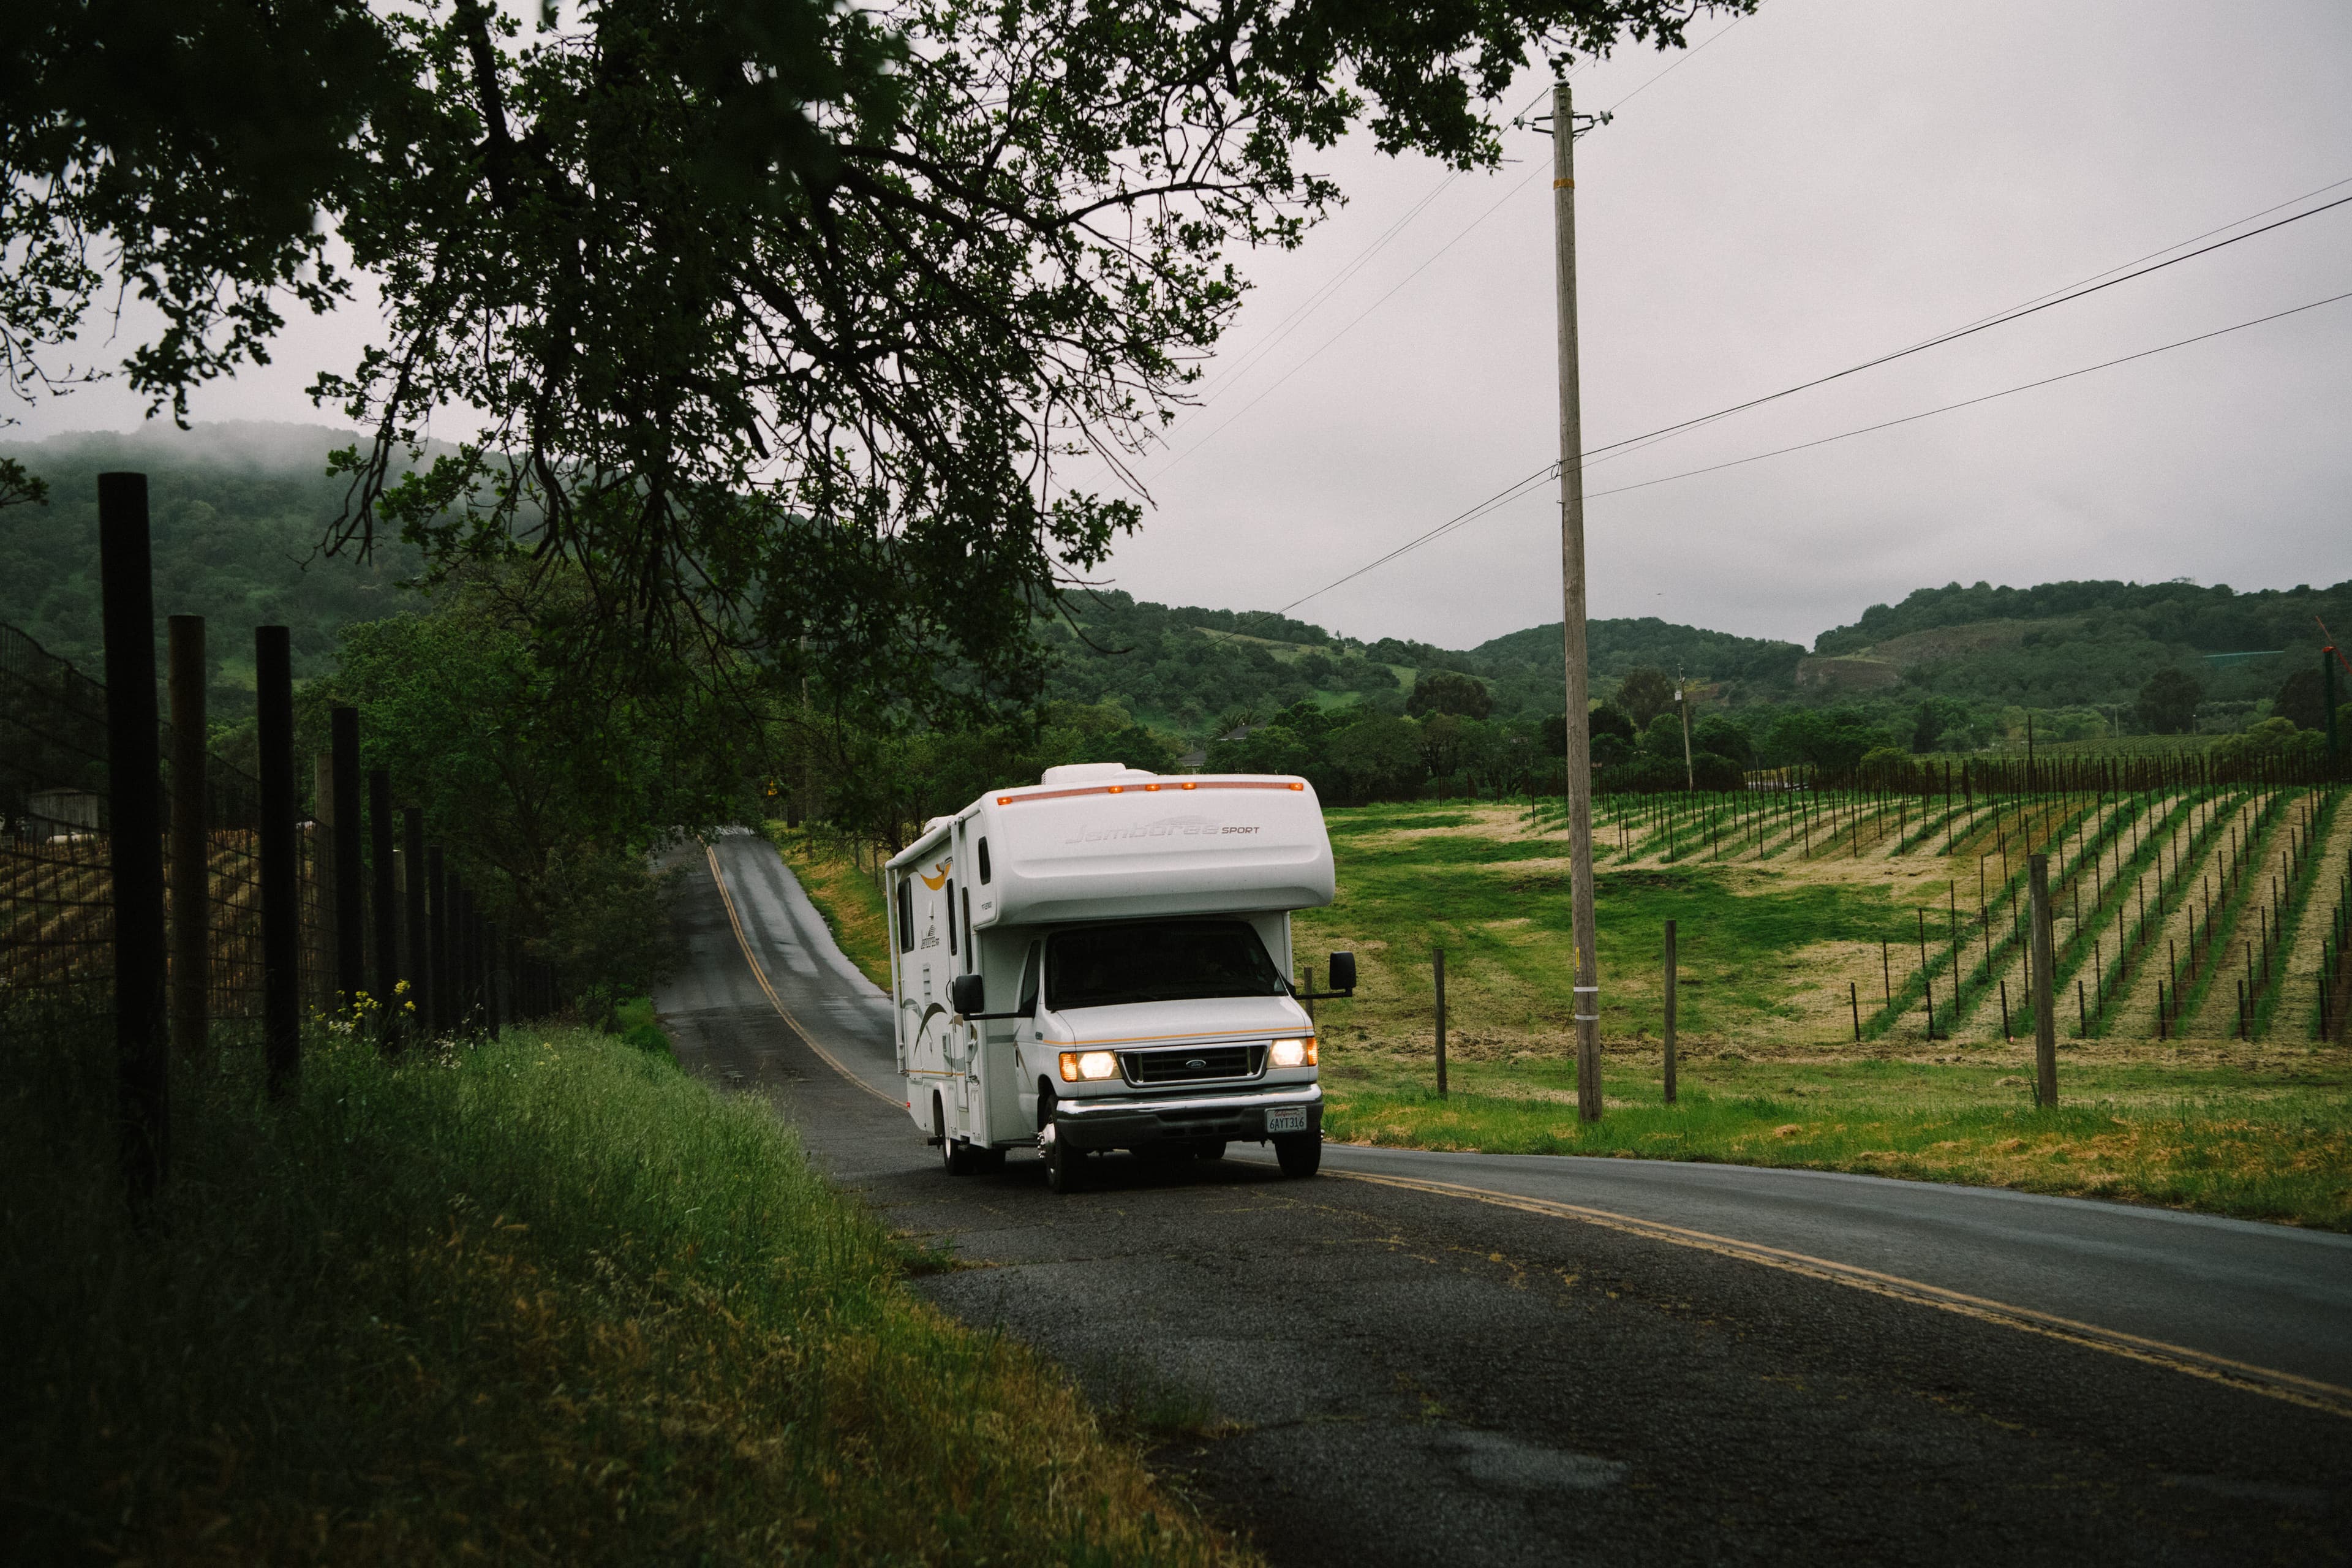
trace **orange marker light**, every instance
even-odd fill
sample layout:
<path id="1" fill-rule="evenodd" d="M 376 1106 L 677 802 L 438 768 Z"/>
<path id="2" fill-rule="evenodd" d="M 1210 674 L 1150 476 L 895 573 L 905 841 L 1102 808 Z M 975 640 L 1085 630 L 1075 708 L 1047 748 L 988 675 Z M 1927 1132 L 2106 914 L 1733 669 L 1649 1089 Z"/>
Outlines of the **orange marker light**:
<path id="1" fill-rule="evenodd" d="M 1190 782 L 1186 782 L 1180 784 L 1181 790 L 1190 791 L 1197 788 L 1197 784 Z"/>
<path id="2" fill-rule="evenodd" d="M 1125 786 L 1113 785 L 1108 787 L 1107 793 L 1114 795 L 1123 793 Z"/>
<path id="3" fill-rule="evenodd" d="M 1304 787 L 1303 783 L 1294 782 L 1289 784 L 1287 787 L 1293 791 L 1303 791 Z"/>
<path id="4" fill-rule="evenodd" d="M 1161 785 L 1156 783 L 1143 786 L 1147 793 L 1155 793 L 1160 790 Z"/>
<path id="5" fill-rule="evenodd" d="M 1003 805 L 1011 804 L 1013 796 L 1005 795 L 997 797 L 996 804 Z"/>

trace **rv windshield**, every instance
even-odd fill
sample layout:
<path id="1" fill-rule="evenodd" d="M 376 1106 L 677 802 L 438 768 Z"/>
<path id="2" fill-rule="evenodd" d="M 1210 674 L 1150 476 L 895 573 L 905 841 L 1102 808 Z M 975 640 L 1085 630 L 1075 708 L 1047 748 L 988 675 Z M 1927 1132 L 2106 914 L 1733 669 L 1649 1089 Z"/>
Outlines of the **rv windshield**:
<path id="1" fill-rule="evenodd" d="M 1047 1006 L 1056 1010 L 1199 998 L 1282 994 L 1286 986 L 1252 926 L 1235 920 L 1186 920 L 1134 922 L 1056 932 L 1049 940 L 1046 973 Z"/>

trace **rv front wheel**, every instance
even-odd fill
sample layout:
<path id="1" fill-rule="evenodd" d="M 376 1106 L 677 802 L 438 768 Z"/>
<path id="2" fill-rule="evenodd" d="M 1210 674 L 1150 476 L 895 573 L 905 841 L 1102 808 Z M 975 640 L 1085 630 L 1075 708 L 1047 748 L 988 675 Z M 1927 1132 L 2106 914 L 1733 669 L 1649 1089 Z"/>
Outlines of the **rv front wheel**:
<path id="1" fill-rule="evenodd" d="M 1286 1177 L 1301 1178 L 1314 1175 L 1319 1168 L 1321 1143 L 1319 1133 L 1277 1134 L 1272 1140 L 1281 1170 Z"/>

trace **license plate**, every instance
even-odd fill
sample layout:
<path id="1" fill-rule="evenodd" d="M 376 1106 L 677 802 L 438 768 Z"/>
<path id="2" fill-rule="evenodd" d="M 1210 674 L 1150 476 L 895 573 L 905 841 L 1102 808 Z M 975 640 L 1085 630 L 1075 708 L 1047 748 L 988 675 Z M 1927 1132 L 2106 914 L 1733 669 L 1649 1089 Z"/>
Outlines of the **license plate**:
<path id="1" fill-rule="evenodd" d="M 1308 1129 L 1307 1109 L 1303 1106 L 1269 1108 L 1265 1113 L 1265 1130 L 1269 1134 L 1286 1132 L 1303 1132 Z"/>

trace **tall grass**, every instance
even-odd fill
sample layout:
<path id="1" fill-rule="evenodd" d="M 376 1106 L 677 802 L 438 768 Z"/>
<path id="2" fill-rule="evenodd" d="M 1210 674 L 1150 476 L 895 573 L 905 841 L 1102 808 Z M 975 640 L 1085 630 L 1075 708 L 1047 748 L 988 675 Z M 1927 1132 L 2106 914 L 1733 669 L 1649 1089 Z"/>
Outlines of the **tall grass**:
<path id="1" fill-rule="evenodd" d="M 0 1107 L 0 1555 L 12 1560 L 667 1562 L 946 1560 L 1020 1562 L 1214 1561 L 1230 1551 L 1159 1495 L 1131 1453 L 1108 1444 L 1066 1384 L 1012 1345 L 949 1322 L 900 1286 L 901 1252 L 874 1223 L 825 1189 L 763 1106 L 719 1098 L 654 1054 L 581 1032 L 532 1032 L 508 1044 L 385 1067 L 362 1046 L 321 1044 L 289 1103 L 267 1106 L 247 1065 L 177 1076 L 173 1182 L 149 1229 L 128 1224 L 111 1169 L 102 1053 L 16 1037 Z"/>

